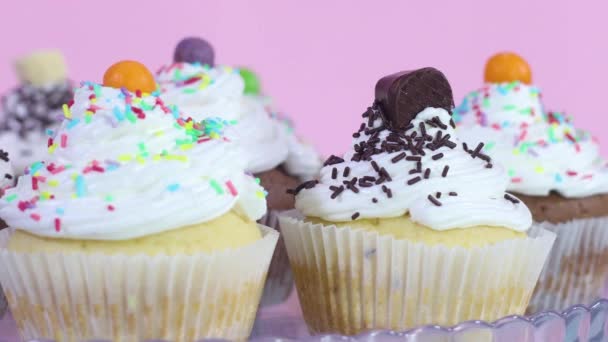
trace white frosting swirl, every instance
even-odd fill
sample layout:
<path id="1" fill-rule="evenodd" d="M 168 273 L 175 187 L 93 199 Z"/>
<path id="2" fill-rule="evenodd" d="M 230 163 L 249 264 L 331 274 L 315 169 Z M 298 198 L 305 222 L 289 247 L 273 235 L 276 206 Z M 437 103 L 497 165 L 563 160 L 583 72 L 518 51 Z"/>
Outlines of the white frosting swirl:
<path id="1" fill-rule="evenodd" d="M 301 142 L 294 134 L 292 126 L 285 120 L 279 119 L 270 108 L 270 101 L 268 97 L 244 94 L 244 81 L 240 76 L 238 70 L 226 67 L 211 68 L 198 64 L 177 63 L 161 69 L 156 76 L 161 87 L 164 99 L 169 103 L 176 104 L 194 118 L 200 120 L 210 117 L 220 117 L 227 120 L 235 120 L 239 121 L 227 135 L 240 142 L 248 157 L 247 171 L 257 173 L 270 170 L 284 163 L 289 173 L 302 179 L 310 179 L 316 175 L 321 165 L 320 157 L 312 147 Z"/>
<path id="2" fill-rule="evenodd" d="M 455 110 L 458 123 L 458 134 L 465 142 L 486 141 L 485 151 L 508 168 L 510 179 L 508 190 L 529 195 L 546 196 L 553 190 L 566 197 L 575 198 L 608 193 L 608 164 L 601 158 L 597 142 L 586 132 L 576 129 L 569 118 L 561 113 L 543 111 L 540 92 L 536 87 L 516 82 L 506 84 L 488 84 L 478 91 L 473 92 L 466 96 L 461 105 Z"/>
<path id="3" fill-rule="evenodd" d="M 441 147 L 435 150 L 424 148 L 425 155 L 421 156 L 419 169 L 417 161 L 403 158 L 393 163 L 393 159 L 402 156 L 403 150 L 392 152 L 385 151 L 372 155 L 370 161 L 353 159 L 356 154 L 355 150 L 348 152 L 341 163 L 326 166 L 321 169 L 319 183 L 314 187 L 301 190 L 296 196 L 296 208 L 308 216 L 318 217 L 331 221 L 347 221 L 358 218 L 380 218 L 401 216 L 409 212 L 412 220 L 436 230 L 442 230 L 483 225 L 506 227 L 518 231 L 525 231 L 530 228 L 532 222 L 531 213 L 523 203 L 514 203 L 505 198 L 507 179 L 503 169 L 498 164 L 488 168 L 488 162 L 466 152 L 456 138 L 453 128 L 447 125 L 444 129 L 426 123 L 436 117 L 443 123 L 450 122 L 450 114 L 443 109 L 427 108 L 418 114 L 412 122 L 414 126 L 403 134 L 409 136 L 415 132 L 418 137 L 422 135 L 420 125 L 424 125 L 426 132 L 436 140 L 440 130 L 442 136 L 449 134 L 454 145 Z M 335 198 L 331 200 L 332 192 L 356 177 L 357 191 L 352 191 L 347 187 Z M 393 143 L 388 129 L 380 129 L 378 147 L 386 143 Z M 359 146 L 371 137 L 361 131 L 354 143 Z M 391 177 L 384 177 L 374 167 L 373 161 Z M 368 186 L 364 187 L 361 183 L 365 176 L 373 177 Z M 380 127 L 383 121 L 379 118 L 373 121 L 372 127 Z M 407 157 L 416 157 L 412 151 L 405 149 Z M 449 168 L 446 177 L 442 177 L 446 164 Z M 430 196 L 440 202 L 439 206 L 431 202 Z M 427 179 L 424 175 L 427 167 L 430 173 Z M 379 178 L 386 178 L 379 184 L 375 181 Z M 420 177 L 417 183 L 410 180 Z"/>
<path id="4" fill-rule="evenodd" d="M 29 173 L 19 178 L 17 186 L 9 190 L 0 202 L 0 215 L 10 226 L 44 236 L 83 239 L 115 240 L 136 238 L 214 219 L 233 209 L 255 221 L 265 214 L 266 208 L 263 190 L 252 177 L 244 174 L 245 162 L 237 145 L 222 137 L 225 122 L 209 120 L 193 127 L 193 121 L 186 121 L 176 110 L 166 107 L 157 96 L 137 97 L 131 93 L 90 84 L 86 84 L 77 90 L 69 119 L 65 120 L 57 132 L 46 163 L 33 166 Z"/>

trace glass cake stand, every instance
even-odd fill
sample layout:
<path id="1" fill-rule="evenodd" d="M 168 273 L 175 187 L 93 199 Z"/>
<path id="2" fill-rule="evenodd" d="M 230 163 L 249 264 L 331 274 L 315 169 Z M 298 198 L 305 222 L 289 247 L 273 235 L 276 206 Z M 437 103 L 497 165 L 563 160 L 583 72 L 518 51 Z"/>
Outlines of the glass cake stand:
<path id="1" fill-rule="evenodd" d="M 301 316 L 296 296 L 292 296 L 286 303 L 261 311 L 252 332 L 251 340 L 259 342 L 290 342 L 294 341 L 313 342 L 385 342 L 399 341 L 404 342 L 467 342 L 472 341 L 495 342 L 583 342 L 587 341 L 598 342 L 608 341 L 608 299 L 602 299 L 589 306 L 576 305 L 560 313 L 553 311 L 542 312 L 529 317 L 510 316 L 491 323 L 479 321 L 464 322 L 454 327 L 425 326 L 402 332 L 386 331 L 375 331 L 351 337 L 336 335 L 310 336 Z M 8 314 L 4 319 L 0 320 L 0 342 L 20 342 L 16 326 Z M 47 342 L 51 340 L 39 340 Z"/>

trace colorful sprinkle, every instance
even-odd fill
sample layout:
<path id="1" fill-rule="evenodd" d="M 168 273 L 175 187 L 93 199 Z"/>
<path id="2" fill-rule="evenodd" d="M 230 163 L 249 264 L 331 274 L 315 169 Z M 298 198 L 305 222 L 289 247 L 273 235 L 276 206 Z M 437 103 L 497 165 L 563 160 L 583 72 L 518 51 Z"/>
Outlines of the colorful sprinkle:
<path id="1" fill-rule="evenodd" d="M 167 185 L 167 190 L 171 192 L 174 192 L 180 189 L 180 184 L 176 183 L 172 184 L 171 183 L 168 187 Z"/>
<path id="2" fill-rule="evenodd" d="M 72 118 L 72 114 L 70 109 L 67 104 L 63 104 L 62 108 L 63 110 L 64 116 L 66 119 L 70 119 Z"/>
<path id="3" fill-rule="evenodd" d="M 231 181 L 227 181 L 226 184 L 232 196 L 237 196 L 238 194 L 238 192 L 236 188 L 232 182 Z"/>
<path id="4" fill-rule="evenodd" d="M 217 181 L 212 179 L 211 181 L 210 179 L 210 186 L 215 190 L 218 195 L 222 195 L 224 192 L 223 188 L 222 187 Z"/>

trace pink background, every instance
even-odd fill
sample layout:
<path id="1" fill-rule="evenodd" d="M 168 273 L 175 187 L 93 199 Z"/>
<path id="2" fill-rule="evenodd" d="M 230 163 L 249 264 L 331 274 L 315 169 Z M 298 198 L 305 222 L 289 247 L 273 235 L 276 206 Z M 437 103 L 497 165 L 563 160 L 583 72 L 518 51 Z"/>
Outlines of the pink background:
<path id="1" fill-rule="evenodd" d="M 18 56 L 36 48 L 59 48 L 66 54 L 72 79 L 100 81 L 106 67 L 120 59 L 138 59 L 153 69 L 170 61 L 175 43 L 185 35 L 200 35 L 210 40 L 216 49 L 217 61 L 222 64 L 251 66 L 262 75 L 265 90 L 274 97 L 279 106 L 295 119 L 300 133 L 319 147 L 324 154 L 343 152 L 350 144 L 350 134 L 358 126 L 360 115 L 373 99 L 373 86 L 378 78 L 388 73 L 410 68 L 434 66 L 445 72 L 454 89 L 457 103 L 465 92 L 481 85 L 484 60 L 493 53 L 502 50 L 517 51 L 528 59 L 533 68 L 535 82 L 544 90 L 545 102 L 550 109 L 566 110 L 574 115 L 580 127 L 590 130 L 608 145 L 608 137 L 602 130 L 608 122 L 604 81 L 608 75 L 607 22 L 604 15 L 608 9 L 605 1 L 581 2 L 554 0 L 532 1 L 379 1 L 328 0 L 206 1 L 138 1 L 110 0 L 96 1 L 42 0 L 38 1 L 5 1 L 0 12 L 0 30 L 4 44 L 0 53 L 0 90 L 6 90 L 16 83 L 11 63 Z"/>

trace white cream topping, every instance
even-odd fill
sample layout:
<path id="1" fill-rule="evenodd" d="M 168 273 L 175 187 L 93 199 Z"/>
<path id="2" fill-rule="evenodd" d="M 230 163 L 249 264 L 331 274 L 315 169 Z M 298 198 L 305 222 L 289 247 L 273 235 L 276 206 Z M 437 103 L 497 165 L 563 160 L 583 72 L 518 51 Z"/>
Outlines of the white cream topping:
<path id="1" fill-rule="evenodd" d="M 161 69 L 156 76 L 163 93 L 162 97 L 169 103 L 177 105 L 198 120 L 213 117 L 220 117 L 226 120 L 238 120 L 238 123 L 227 134 L 232 138 L 239 141 L 248 158 L 247 170 L 256 173 L 270 170 L 284 163 L 289 173 L 302 179 L 310 179 L 318 173 L 321 163 L 318 153 L 309 145 L 304 144 L 295 135 L 292 128 L 287 122 L 276 117 L 270 107 L 270 102 L 268 97 L 244 94 L 244 83 L 237 70 L 226 67 L 211 68 L 196 64 L 178 63 Z"/>
<path id="2" fill-rule="evenodd" d="M 77 90 L 69 116 L 57 131 L 45 164 L 39 163 L 33 166 L 29 173 L 19 178 L 17 186 L 9 190 L 0 202 L 0 215 L 10 226 L 39 235 L 62 238 L 116 240 L 135 238 L 212 220 L 231 210 L 235 210 L 255 221 L 267 212 L 263 190 L 252 177 L 245 174 L 245 159 L 238 146 L 223 136 L 224 123 L 216 120 L 203 121 L 202 127 L 195 127 L 175 110 L 167 107 L 155 96 L 136 97 L 131 93 L 87 83 Z"/>
<path id="3" fill-rule="evenodd" d="M 424 148 L 424 157 L 407 149 L 403 158 L 403 149 L 393 152 L 385 151 L 372 155 L 370 160 L 357 160 L 355 149 L 344 155 L 344 162 L 325 166 L 321 169 L 319 181 L 314 187 L 302 189 L 296 196 L 296 206 L 304 215 L 318 217 L 331 221 L 349 221 L 353 219 L 397 217 L 409 213 L 413 221 L 437 230 L 461 228 L 483 225 L 506 227 L 518 231 L 525 231 L 530 228 L 532 221 L 531 214 L 527 207 L 505 192 L 508 179 L 500 166 L 465 151 L 456 136 L 453 128 L 449 124 L 451 117 L 445 109 L 427 108 L 418 114 L 412 122 L 414 126 L 405 132 L 403 136 L 410 136 L 414 131 L 417 137 L 423 135 L 420 126 L 424 126 L 427 134 L 436 140 L 440 130 L 442 138 L 450 134 L 451 147 L 445 145 L 435 150 Z M 390 130 L 380 128 L 383 120 L 376 118 L 370 127 L 379 129 L 377 148 L 393 141 Z M 371 137 L 361 131 L 353 143 L 359 147 Z M 442 129 L 426 123 L 437 118 L 446 126 Z M 356 192 L 343 182 L 352 182 L 355 177 Z M 341 186 L 343 189 L 335 198 L 331 198 Z M 382 167 L 390 177 L 383 176 Z M 378 178 L 384 178 L 384 182 L 377 183 Z M 365 176 L 373 177 L 367 181 L 363 180 Z M 416 157 L 420 157 L 420 168 L 417 162 Z M 449 165 L 446 176 L 442 176 Z M 424 175 L 429 169 L 428 179 Z M 469 150 L 476 149 L 474 144 Z M 508 201 L 505 196 L 513 199 Z M 373 165 L 377 164 L 379 171 Z"/>
<path id="4" fill-rule="evenodd" d="M 555 112 L 545 112 L 541 103 L 541 92 L 535 87 L 517 82 L 505 84 L 488 84 L 481 89 L 468 95 L 456 111 L 458 119 L 458 134 L 465 142 L 486 141 L 485 152 L 507 167 L 510 181 L 508 187 L 510 191 L 529 195 L 546 196 L 553 190 L 566 197 L 584 197 L 608 192 L 608 170 L 606 161 L 601 158 L 597 142 L 586 132 L 576 129 L 569 118 L 564 114 Z"/>

